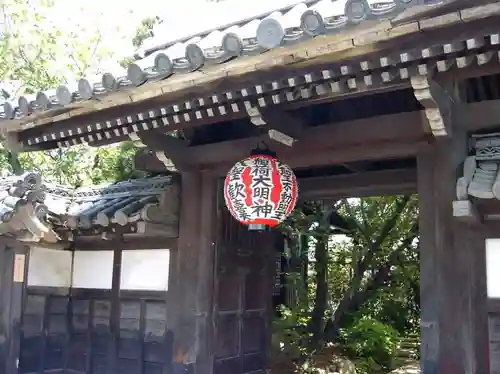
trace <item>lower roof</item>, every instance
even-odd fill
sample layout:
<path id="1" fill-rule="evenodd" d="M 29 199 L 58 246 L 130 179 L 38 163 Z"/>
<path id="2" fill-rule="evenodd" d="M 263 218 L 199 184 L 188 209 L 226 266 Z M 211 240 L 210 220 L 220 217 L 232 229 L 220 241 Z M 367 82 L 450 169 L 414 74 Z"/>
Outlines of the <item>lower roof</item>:
<path id="1" fill-rule="evenodd" d="M 123 234 L 133 234 L 143 232 L 143 225 L 154 220 L 154 216 L 151 212 L 160 210 L 160 204 L 169 204 L 173 206 L 179 203 L 174 200 L 164 202 L 165 191 L 175 185 L 173 176 L 166 176 L 124 181 L 106 185 L 77 188 L 72 188 L 43 182 L 41 175 L 32 171 L 19 176 L 13 176 L 0 179 L 0 234 L 14 236 L 19 240 L 33 242 L 42 241 L 53 243 L 75 239 L 73 235 L 86 235 L 97 236 L 116 233 Z"/>

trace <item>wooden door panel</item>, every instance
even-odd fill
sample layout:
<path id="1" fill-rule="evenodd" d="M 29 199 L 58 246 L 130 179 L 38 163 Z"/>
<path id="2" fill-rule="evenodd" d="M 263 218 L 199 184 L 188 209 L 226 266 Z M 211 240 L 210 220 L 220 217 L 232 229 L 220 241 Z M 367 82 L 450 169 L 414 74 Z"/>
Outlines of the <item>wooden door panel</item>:
<path id="1" fill-rule="evenodd" d="M 258 315 L 254 316 L 250 315 L 244 317 L 242 322 L 241 341 L 241 348 L 243 354 L 248 354 L 258 352 L 260 352 L 266 344 L 266 329 L 267 325 L 265 320 L 262 315 Z"/>
<path id="2" fill-rule="evenodd" d="M 44 329 L 44 320 L 47 297 L 40 295 L 32 295 L 28 294 L 25 299 L 25 305 L 23 315 L 23 321 L 21 331 L 21 348 L 19 362 L 19 374 L 36 373 L 41 369 L 43 361 L 43 350 L 45 338 Z"/>
<path id="3" fill-rule="evenodd" d="M 231 314 L 233 315 L 222 315 L 217 318 L 215 325 L 215 340 L 216 344 L 215 349 L 215 357 L 223 359 L 225 358 L 237 356 L 239 351 L 239 321 L 237 315 Z"/>
<path id="4" fill-rule="evenodd" d="M 221 207 L 219 211 L 218 230 L 216 257 L 216 271 L 214 295 L 214 356 L 214 374 L 256 374 L 265 372 L 267 354 L 270 338 L 270 322 L 275 268 L 276 246 L 281 236 L 274 232 L 249 232 L 246 226 L 240 224 L 232 218 L 225 208 Z"/>

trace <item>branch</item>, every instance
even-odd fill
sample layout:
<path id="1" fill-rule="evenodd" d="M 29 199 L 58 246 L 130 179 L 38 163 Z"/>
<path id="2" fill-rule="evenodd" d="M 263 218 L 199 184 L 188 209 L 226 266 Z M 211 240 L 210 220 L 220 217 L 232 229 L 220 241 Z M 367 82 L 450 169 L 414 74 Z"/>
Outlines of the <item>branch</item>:
<path id="1" fill-rule="evenodd" d="M 78 62 L 74 56 L 73 53 L 70 53 L 69 55 L 71 59 L 75 65 L 75 66 L 77 69 L 80 76 L 81 78 L 83 75 L 83 73 L 81 68 L 80 67 Z"/>
<path id="2" fill-rule="evenodd" d="M 370 242 L 370 237 L 366 235 L 366 229 L 360 225 L 360 224 L 356 218 L 354 213 L 351 208 L 350 204 L 348 203 L 347 199 L 342 199 L 342 205 L 352 219 L 352 222 L 355 227 L 356 230 L 369 242 Z M 351 239 L 355 240 L 356 244 L 359 244 L 359 241 L 358 241 L 353 238 Z"/>
<path id="3" fill-rule="evenodd" d="M 387 285 L 391 278 L 391 269 L 398 260 L 401 253 L 404 249 L 409 247 L 414 239 L 418 236 L 418 223 L 415 222 L 400 244 L 391 254 L 386 262 L 380 266 L 373 277 L 368 281 L 363 289 L 359 290 L 360 280 L 355 290 L 352 285 L 350 290 L 346 293 L 333 314 L 326 324 L 325 331 L 325 335 L 330 342 L 336 337 L 339 329 L 342 325 L 344 319 L 356 311 L 383 286 Z"/>
<path id="4" fill-rule="evenodd" d="M 90 65 L 95 56 L 99 45 L 102 40 L 102 35 L 100 32 L 99 35 L 98 39 L 95 44 L 91 55 L 87 62 L 86 62 L 82 72 L 81 73 L 82 77 L 86 72 L 86 71 Z"/>

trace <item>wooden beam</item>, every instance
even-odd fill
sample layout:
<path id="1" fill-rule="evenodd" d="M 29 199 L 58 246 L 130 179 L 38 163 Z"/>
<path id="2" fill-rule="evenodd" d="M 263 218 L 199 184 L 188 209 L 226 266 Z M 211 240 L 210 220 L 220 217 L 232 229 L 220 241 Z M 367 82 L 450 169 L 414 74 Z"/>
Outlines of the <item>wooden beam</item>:
<path id="1" fill-rule="evenodd" d="M 147 131 L 139 133 L 139 136 L 143 143 L 153 152 L 163 152 L 166 158 L 171 159 L 177 170 L 189 170 L 192 166 L 190 160 L 187 143 L 187 141 L 153 130 L 155 131 Z"/>
<path id="2" fill-rule="evenodd" d="M 119 237 L 109 240 L 104 240 L 99 237 L 76 237 L 73 246 L 76 250 L 108 250 L 118 248 L 125 250 L 150 249 L 166 249 L 177 250 L 177 238 L 155 237 L 145 237 L 141 235 L 134 237 Z"/>
<path id="3" fill-rule="evenodd" d="M 417 189 L 416 169 L 396 169 L 390 170 L 363 172 L 344 175 L 321 177 L 299 179 L 300 198 L 305 199 L 313 199 L 326 198 L 330 199 L 337 198 L 360 197 L 381 196 L 389 196 L 403 194 L 411 194 L 416 193 Z"/>
<path id="4" fill-rule="evenodd" d="M 133 164 L 134 170 L 144 171 L 158 173 L 163 173 L 167 171 L 167 167 L 163 162 L 159 160 L 155 152 L 147 149 L 141 149 L 133 156 Z"/>
<path id="5" fill-rule="evenodd" d="M 418 75 L 416 76 L 412 76 L 410 80 L 413 88 L 415 97 L 425 109 L 424 110 L 428 124 L 433 135 L 437 137 L 447 136 L 451 135 L 450 123 L 454 102 L 448 92 L 434 80 L 425 75 Z"/>
<path id="6" fill-rule="evenodd" d="M 327 125 L 308 128 L 293 148 L 281 147 L 277 152 L 279 158 L 292 163 L 297 167 L 308 166 L 306 162 L 314 162 L 318 154 L 323 154 L 326 164 L 331 163 L 337 164 L 365 159 L 373 159 L 380 155 L 379 159 L 404 156 L 406 146 L 425 140 L 425 136 L 421 123 L 423 114 L 419 111 L 374 117 L 358 120 L 334 123 Z M 253 137 L 248 138 L 194 147 L 189 147 L 189 158 L 192 163 L 208 169 L 215 164 L 234 162 L 248 156 L 250 152 L 260 141 L 267 137 Z M 415 154 L 412 145 L 408 150 L 408 155 Z"/>
<path id="7" fill-rule="evenodd" d="M 262 126 L 266 128 L 269 139 L 276 143 L 290 147 L 299 140 L 304 128 L 304 123 L 282 109 L 275 107 L 261 108 L 255 107 L 251 107 L 246 109 L 250 117 L 250 121 L 257 126 Z"/>
<path id="8" fill-rule="evenodd" d="M 457 105 L 455 109 L 455 115 L 457 123 L 461 126 L 463 125 L 468 131 L 472 132 L 491 129 L 500 127 L 500 100 L 491 100 L 474 103 Z"/>
<path id="9" fill-rule="evenodd" d="M 373 161 L 387 160 L 414 157 L 422 147 L 428 144 L 427 140 L 419 140 L 405 143 L 383 142 L 373 144 L 368 147 L 364 145 L 353 146 L 336 150 L 326 149 L 325 150 L 313 151 L 307 153 L 283 154 L 279 151 L 277 153 L 279 159 L 294 169 L 300 169 L 333 165 L 341 165 L 341 164 L 360 160 Z M 222 177 L 226 175 L 228 170 L 232 167 L 235 161 L 227 161 L 214 165 L 206 165 L 200 166 L 204 169 L 209 169 L 215 174 Z"/>
<path id="10" fill-rule="evenodd" d="M 178 170 L 171 159 L 166 155 L 164 151 L 154 151 L 147 149 L 143 148 L 136 152 L 133 159 L 134 170 L 151 172 L 154 173 L 177 172 Z"/>

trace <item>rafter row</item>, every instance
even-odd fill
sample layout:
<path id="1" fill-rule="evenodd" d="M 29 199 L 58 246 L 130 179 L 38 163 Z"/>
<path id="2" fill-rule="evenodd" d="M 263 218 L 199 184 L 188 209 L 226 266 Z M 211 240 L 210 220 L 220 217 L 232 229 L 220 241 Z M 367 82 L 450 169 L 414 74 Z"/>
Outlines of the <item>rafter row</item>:
<path id="1" fill-rule="evenodd" d="M 309 100 L 327 97 L 332 97 L 368 90 L 375 90 L 382 87 L 397 84 L 410 84 L 409 79 L 413 76 L 428 76 L 435 72 L 448 72 L 454 67 L 460 69 L 470 67 L 474 64 L 481 65 L 488 63 L 498 63 L 500 59 L 500 51 L 483 51 L 469 56 L 456 56 L 447 60 L 429 61 L 395 69 L 370 73 L 361 76 L 339 79 L 334 78 L 317 83 L 308 84 L 284 91 L 260 96 L 244 101 L 228 103 L 222 103 L 216 108 L 208 108 L 196 111 L 193 119 L 193 113 L 173 114 L 158 118 L 158 113 L 166 113 L 166 108 L 161 108 L 149 112 L 150 117 L 146 117 L 141 114 L 137 116 L 140 122 L 134 122 L 130 115 L 127 122 L 119 120 L 119 126 L 112 126 L 110 120 L 105 127 L 97 123 L 96 130 L 89 132 L 67 130 L 67 135 L 63 138 L 59 133 L 59 138 L 53 134 L 21 141 L 22 146 L 32 146 L 46 142 L 56 141 L 57 147 L 62 148 L 84 143 L 96 146 L 128 140 L 131 135 L 154 129 L 163 128 L 168 131 L 188 126 L 201 125 L 205 123 L 204 116 L 213 116 L 214 121 L 221 121 L 248 116 L 248 109 L 254 107 L 264 108 L 275 105 L 284 104 L 282 109 L 287 110 L 287 104 L 304 100 Z M 87 130 L 93 128 L 88 125 Z M 196 118 L 201 116 L 201 120 Z"/>

